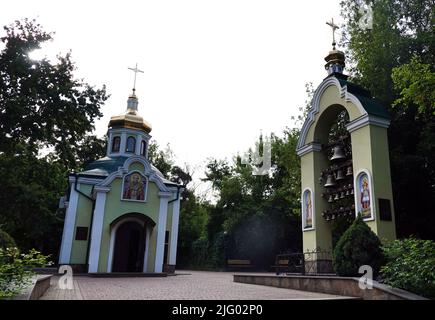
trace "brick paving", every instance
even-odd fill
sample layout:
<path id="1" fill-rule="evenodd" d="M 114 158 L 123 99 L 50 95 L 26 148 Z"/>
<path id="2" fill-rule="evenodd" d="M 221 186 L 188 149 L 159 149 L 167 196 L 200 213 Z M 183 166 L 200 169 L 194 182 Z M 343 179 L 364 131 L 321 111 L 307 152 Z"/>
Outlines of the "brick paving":
<path id="1" fill-rule="evenodd" d="M 86 276 L 74 276 L 74 290 L 61 290 L 58 286 L 58 277 L 52 277 L 51 286 L 41 298 L 43 300 L 165 300 L 267 300 L 294 299 L 335 299 L 344 297 L 318 293 L 239 283 L 233 282 L 233 273 L 193 271 L 179 271 L 178 275 L 159 278 L 138 277 L 134 278 L 97 278 Z"/>

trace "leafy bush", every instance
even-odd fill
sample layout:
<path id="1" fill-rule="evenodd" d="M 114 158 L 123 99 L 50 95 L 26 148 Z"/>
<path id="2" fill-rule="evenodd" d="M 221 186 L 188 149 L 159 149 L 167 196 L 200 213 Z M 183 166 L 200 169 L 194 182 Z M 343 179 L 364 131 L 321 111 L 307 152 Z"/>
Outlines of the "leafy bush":
<path id="1" fill-rule="evenodd" d="M 15 241 L 14 240 L 9 234 L 4 231 L 0 229 L 0 249 L 4 249 L 10 247 L 16 247 Z"/>
<path id="2" fill-rule="evenodd" d="M 357 276 L 359 275 L 358 271 L 361 266 L 368 265 L 372 267 L 374 276 L 376 276 L 378 273 L 383 261 L 383 257 L 380 240 L 376 235 L 359 216 L 348 229 L 347 229 L 339 240 L 333 252 L 333 265 L 336 273 L 341 276 Z"/>
<path id="3" fill-rule="evenodd" d="M 0 249 L 0 299 L 9 298 L 21 293 L 24 288 L 29 284 L 34 272 L 30 269 L 37 267 L 42 267 L 50 264 L 48 261 L 48 257 L 33 249 L 26 254 L 20 254 L 19 250 L 15 247 Z"/>
<path id="4" fill-rule="evenodd" d="M 386 263 L 381 269 L 381 276 L 383 281 L 392 286 L 400 288 L 431 298 L 435 298 L 435 242 L 428 240 L 421 240 L 410 238 L 409 239 L 397 240 L 387 245 L 382 248 L 386 259 Z"/>

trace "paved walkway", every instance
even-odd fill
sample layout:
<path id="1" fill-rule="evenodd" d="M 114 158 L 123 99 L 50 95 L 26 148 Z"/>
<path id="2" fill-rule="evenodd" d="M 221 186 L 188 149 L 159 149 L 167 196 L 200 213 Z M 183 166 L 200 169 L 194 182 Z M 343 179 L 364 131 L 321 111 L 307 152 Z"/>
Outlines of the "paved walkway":
<path id="1" fill-rule="evenodd" d="M 301 291 L 256 285 L 237 283 L 233 282 L 233 273 L 192 271 L 179 271 L 177 276 L 170 276 L 162 278 L 96 278 L 85 276 L 74 276 L 74 290 L 60 290 L 57 284 L 58 278 L 53 276 L 51 286 L 41 299 L 50 300 L 150 300 L 156 299 L 161 300 L 202 300 L 206 299 L 215 300 L 268 300 L 291 299 L 335 299 L 344 297 L 325 294 Z"/>

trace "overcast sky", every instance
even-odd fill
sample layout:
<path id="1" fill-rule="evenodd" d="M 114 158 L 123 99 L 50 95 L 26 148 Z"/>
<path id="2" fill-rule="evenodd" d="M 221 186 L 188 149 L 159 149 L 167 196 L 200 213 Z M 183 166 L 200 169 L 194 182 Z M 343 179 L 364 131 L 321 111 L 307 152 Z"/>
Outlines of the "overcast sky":
<path id="1" fill-rule="evenodd" d="M 136 92 L 139 98 L 139 112 L 153 127 L 152 136 L 161 146 L 170 143 L 179 164 L 188 163 L 193 166 L 203 163 L 208 157 L 229 158 L 253 145 L 260 132 L 280 134 L 286 127 L 292 125 L 291 116 L 296 115 L 306 99 L 305 83 L 312 81 L 316 87 L 326 75 L 323 59 L 331 48 L 331 29 L 324 23 L 332 17 L 340 22 L 339 0 L 278 1 L 274 0 L 211 0 L 107 1 L 88 0 L 62 1 L 41 0 L 33 1 L 16 0 L 3 3 L 0 12 L 0 22 L 2 26 L 24 17 L 35 18 L 48 31 L 55 31 L 54 40 L 42 53 L 49 56 L 70 50 L 78 68 L 76 75 L 97 86 L 105 84 L 111 96 L 102 110 L 104 115 L 96 124 L 96 133 L 100 136 L 106 133 L 110 116 L 123 113 L 133 84 L 133 73 L 127 69 L 136 63 L 144 73 L 138 75 Z"/>

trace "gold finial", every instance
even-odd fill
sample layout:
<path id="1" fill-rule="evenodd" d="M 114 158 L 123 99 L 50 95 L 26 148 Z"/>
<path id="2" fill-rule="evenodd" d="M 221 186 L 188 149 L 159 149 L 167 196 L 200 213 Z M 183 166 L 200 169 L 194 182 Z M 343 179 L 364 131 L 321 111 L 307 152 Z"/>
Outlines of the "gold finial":
<path id="1" fill-rule="evenodd" d="M 339 26 L 334 23 L 334 19 L 332 18 L 331 22 L 326 22 L 326 24 L 330 26 L 332 29 L 333 37 L 333 41 L 332 46 L 333 44 L 333 50 L 336 50 L 336 47 L 335 32 L 338 28 L 339 30 Z"/>
<path id="2" fill-rule="evenodd" d="M 133 94 L 133 95 L 135 94 L 135 90 L 136 82 L 137 73 L 144 73 L 144 71 L 138 69 L 138 65 L 137 62 L 135 68 L 131 68 L 129 67 L 128 69 L 133 71 L 135 74 L 134 79 Z"/>

